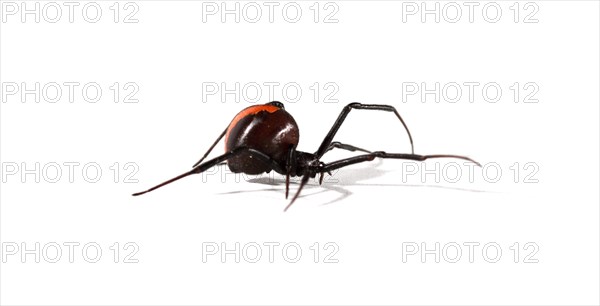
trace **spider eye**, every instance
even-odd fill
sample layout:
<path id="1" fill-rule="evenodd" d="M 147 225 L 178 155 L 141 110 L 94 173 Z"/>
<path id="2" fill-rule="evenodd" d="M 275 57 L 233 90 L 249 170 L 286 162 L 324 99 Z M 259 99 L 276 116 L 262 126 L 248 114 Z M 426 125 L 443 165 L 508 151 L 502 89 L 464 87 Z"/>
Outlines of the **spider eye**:
<path id="1" fill-rule="evenodd" d="M 285 109 L 283 103 L 278 101 L 273 101 L 266 104 L 271 105 L 272 105 L 277 107 L 281 109 Z"/>

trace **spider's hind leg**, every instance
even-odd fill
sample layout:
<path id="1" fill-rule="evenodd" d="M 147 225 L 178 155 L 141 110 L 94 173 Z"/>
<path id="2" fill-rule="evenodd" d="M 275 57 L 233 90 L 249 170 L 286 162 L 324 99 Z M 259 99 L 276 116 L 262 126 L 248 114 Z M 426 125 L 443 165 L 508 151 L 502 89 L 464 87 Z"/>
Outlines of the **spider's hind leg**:
<path id="1" fill-rule="evenodd" d="M 241 154 L 250 153 L 254 157 L 259 160 L 269 165 L 274 170 L 278 172 L 283 173 L 281 167 L 277 162 L 267 155 L 259 151 L 245 147 L 240 147 L 233 150 L 215 158 L 204 163 L 198 165 L 191 170 L 173 178 L 155 186 L 145 191 L 134 193 L 133 196 L 138 196 L 154 190 L 188 176 L 194 174 L 198 174 L 203 172 L 215 166 L 223 163 L 229 159 Z"/>

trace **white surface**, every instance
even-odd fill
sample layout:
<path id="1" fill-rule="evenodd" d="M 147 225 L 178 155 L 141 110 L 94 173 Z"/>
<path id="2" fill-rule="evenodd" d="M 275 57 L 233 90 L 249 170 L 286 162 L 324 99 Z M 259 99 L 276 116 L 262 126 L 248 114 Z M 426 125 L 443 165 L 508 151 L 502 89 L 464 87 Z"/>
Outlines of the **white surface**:
<path id="1" fill-rule="evenodd" d="M 338 2 L 337 24 L 313 23 L 310 2 L 298 2 L 304 13 L 300 23 L 286 23 L 279 13 L 272 24 L 264 19 L 255 24 L 219 21 L 215 15 L 202 22 L 202 2 L 137 2 L 136 24 L 113 23 L 110 2 L 98 2 L 104 13 L 99 23 L 87 23 L 77 14 L 73 23 L 20 22 L 11 15 L 1 26 L 1 82 L 32 83 L 97 82 L 104 90 L 100 102 L 86 103 L 79 94 L 73 102 L 19 102 L 15 95 L 1 105 L 1 157 L 4 168 L 9 164 L 81 163 L 70 183 L 65 168 L 58 183 L 13 175 L 1 184 L 1 240 L 5 249 L 11 244 L 80 242 L 72 264 L 65 253 L 58 263 L 36 262 L 30 254 L 22 264 L 18 253 L 1 263 L 1 304 L 531 304 L 599 304 L 598 79 L 598 1 L 538 2 L 537 24 L 514 23 L 510 2 L 498 2 L 504 12 L 499 23 L 488 23 L 477 14 L 473 22 L 421 22 L 413 15 L 403 24 L 401 2 Z M 230 173 L 222 183 L 218 175 L 190 177 L 139 198 L 129 196 L 189 169 L 240 109 L 250 104 L 212 96 L 202 104 L 202 82 L 251 83 L 298 83 L 304 91 L 299 103 L 285 103 L 302 130 L 299 149 L 313 153 L 344 105 L 352 101 L 396 105 L 412 131 L 417 154 L 450 153 L 468 155 L 485 164 L 496 162 L 504 172 L 496 184 L 476 176 L 473 183 L 464 177 L 457 183 L 415 176 L 403 181 L 402 161 L 364 163 L 338 171 L 321 186 L 312 183 L 286 214 L 282 176 L 274 176 L 274 185 L 259 179 L 237 182 Z M 373 150 L 408 152 L 408 139 L 392 114 L 354 111 L 335 139 Z M 490 104 L 477 94 L 474 102 L 419 102 L 416 95 L 402 104 L 402 83 L 496 82 L 504 89 L 501 101 Z M 271 264 L 264 253 L 259 263 L 235 262 L 230 254 L 222 264 L 217 254 L 203 261 L 202 244 L 211 242 L 244 245 L 269 242 L 296 243 L 304 249 L 299 263 L 287 263 L 279 252 Z M 403 262 L 403 243 L 425 243 L 432 249 L 437 241 L 441 246 L 474 242 L 480 245 L 471 264 L 465 248 L 458 264 L 427 257 L 424 264 L 416 254 Z M 539 86 L 536 104 L 513 103 L 509 86 L 534 82 Z M 138 104 L 113 103 L 109 85 L 136 82 Z M 310 85 L 335 82 L 339 103 L 314 103 Z M 139 263 L 123 263 L 125 250 L 114 264 L 110 245 L 135 242 Z M 324 263 L 325 250 L 314 264 L 310 245 L 336 243 L 338 263 Z M 81 245 L 96 241 L 104 250 L 99 263 L 87 263 L 81 256 Z M 537 164 L 536 183 L 523 183 L 530 170 L 521 170 L 516 184 L 510 167 L 516 162 Z M 86 183 L 80 172 L 83 164 L 97 162 L 104 172 L 98 183 Z M 123 183 L 128 170 L 121 170 L 116 184 L 110 166 L 136 163 L 138 183 Z M 504 252 L 497 263 L 485 262 L 480 247 L 496 242 Z M 528 241 L 537 244 L 536 263 L 524 263 Z M 517 241 L 522 249 L 517 264 L 509 247 Z M 328 162 L 351 154 L 336 151 L 323 159 Z M 438 160 L 441 169 L 453 160 Z M 269 102 L 265 91 L 260 103 Z M 275 99 L 285 102 L 278 90 Z M 213 155 L 223 152 L 220 144 Z"/>

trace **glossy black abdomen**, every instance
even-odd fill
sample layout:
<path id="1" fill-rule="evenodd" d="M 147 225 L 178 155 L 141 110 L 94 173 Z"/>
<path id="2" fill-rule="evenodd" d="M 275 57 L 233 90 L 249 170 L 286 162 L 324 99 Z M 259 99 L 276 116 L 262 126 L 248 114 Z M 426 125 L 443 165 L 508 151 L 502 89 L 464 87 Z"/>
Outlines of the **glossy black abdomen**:
<path id="1" fill-rule="evenodd" d="M 266 105 L 256 105 L 248 108 L 242 111 L 231 123 L 226 134 L 225 146 L 226 152 L 239 147 L 247 147 L 261 152 L 275 160 L 284 169 L 290 148 L 297 146 L 299 141 L 299 129 L 294 119 L 288 112 L 281 108 L 276 109 Z M 230 158 L 227 163 L 230 170 L 235 173 L 243 172 L 249 174 L 258 174 L 271 171 L 271 166 L 257 159 L 247 152 L 231 158 Z"/>

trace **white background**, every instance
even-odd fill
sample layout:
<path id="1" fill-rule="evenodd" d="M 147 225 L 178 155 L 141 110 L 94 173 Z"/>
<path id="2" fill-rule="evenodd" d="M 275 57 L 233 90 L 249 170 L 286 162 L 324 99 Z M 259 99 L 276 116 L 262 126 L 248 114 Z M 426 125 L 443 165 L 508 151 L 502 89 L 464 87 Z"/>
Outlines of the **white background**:
<path id="1" fill-rule="evenodd" d="M 496 2 L 503 11 L 499 22 L 487 22 L 481 15 L 485 2 L 477 2 L 473 23 L 468 20 L 468 8 L 461 3 L 463 17 L 455 24 L 429 15 L 423 23 L 418 14 L 404 17 L 402 2 L 335 1 L 337 23 L 321 22 L 333 9 L 321 2 L 319 22 L 314 22 L 313 2 L 297 2 L 303 11 L 299 23 L 284 20 L 279 1 L 272 24 L 262 3 L 262 19 L 256 23 L 210 15 L 204 23 L 202 2 L 135 1 L 137 23 L 121 22 L 132 9 L 120 3 L 121 15 L 115 24 L 113 1 L 98 3 L 103 13 L 98 23 L 83 20 L 79 1 L 72 24 L 61 1 L 63 17 L 58 23 L 36 22 L 31 15 L 22 23 L 19 14 L 4 16 L 1 25 L 1 82 L 21 84 L 79 82 L 73 103 L 68 102 L 66 86 L 60 102 L 34 101 L 33 95 L 3 95 L 1 110 L 1 238 L 5 260 L 1 264 L 0 302 L 4 304 L 529 304 L 599 304 L 599 269 L 598 126 L 599 2 L 535 2 L 537 23 L 522 23 L 533 8 L 520 2 L 519 22 L 514 22 L 514 2 Z M 449 153 L 467 155 L 485 164 L 495 163 L 504 171 L 496 184 L 476 175 L 472 183 L 464 176 L 456 183 L 419 174 L 403 181 L 407 163 L 390 160 L 361 164 L 339 170 L 320 187 L 313 181 L 287 213 L 281 212 L 285 206 L 283 178 L 239 180 L 226 172 L 190 177 L 136 199 L 130 195 L 187 170 L 201 156 L 237 112 L 251 103 L 202 93 L 205 82 L 221 84 L 279 82 L 274 95 L 296 119 L 302 132 L 299 150 L 314 152 L 344 105 L 352 101 L 395 105 L 407 122 L 414 138 L 416 154 Z M 408 140 L 399 122 L 389 113 L 353 111 L 335 139 L 373 150 L 409 152 Z M 435 84 L 480 82 L 472 104 L 468 100 L 465 86 L 460 102 L 436 101 L 430 94 L 422 104 L 418 93 L 402 103 L 404 82 Z M 266 246 L 258 264 L 228 255 L 222 264 L 219 253 L 203 261 L 202 243 L 224 243 L 231 249 L 236 244 L 279 242 L 273 263 L 269 262 Z M 53 243 L 78 242 L 73 263 L 69 262 L 66 246 L 58 263 L 49 263 L 44 255 L 37 264 L 33 255 L 6 255 L 9 245 L 33 249 L 38 241 L 41 247 Z M 418 253 L 403 260 L 403 243 L 438 249 L 454 242 L 462 247 L 463 255 L 457 263 Z M 79 163 L 71 183 L 65 166 L 57 183 L 51 173 L 21 177 L 23 162 L 29 169 L 68 162 Z M 137 103 L 123 103 L 125 89 L 115 104 L 111 84 L 133 82 L 138 86 Z M 523 103 L 525 89 L 515 104 L 511 85 L 535 82 L 537 103 Z M 89 104 L 81 95 L 82 85 L 96 81 L 104 90 L 99 102 Z M 481 86 L 494 81 L 503 89 L 500 101 L 489 104 L 481 94 Z M 88 263 L 81 254 L 82 246 L 95 241 L 104 251 L 98 263 Z M 297 243 L 304 252 L 297 263 L 288 263 L 280 252 L 285 243 Z M 299 102 L 289 104 L 281 92 L 282 85 L 296 82 L 303 90 Z M 103 172 L 97 183 L 87 182 L 80 170 L 87 163 L 97 163 Z M 497 263 L 489 263 L 481 253 L 483 244 L 496 243 L 503 251 Z M 136 243 L 138 263 L 124 263 L 126 242 Z M 324 263 L 326 242 L 337 244 L 336 263 Z M 333 90 L 322 88 L 329 81 L 337 86 L 336 103 L 324 103 L 324 96 Z M 525 243 L 536 244 L 535 263 L 525 263 Z M 137 164 L 136 183 L 125 183 L 128 162 Z M 465 242 L 479 243 L 471 264 Z M 456 161 L 434 160 L 424 163 L 431 169 Z M 328 162 L 353 153 L 333 152 L 322 160 Z M 322 86 L 317 103 L 310 88 L 316 81 Z M 523 169 L 524 164 L 533 162 L 537 170 L 528 184 L 525 178 L 535 168 Z M 510 247 L 517 242 L 521 250 L 516 264 Z M 118 264 L 109 247 L 120 242 Z M 320 242 L 318 264 L 309 247 Z M 260 104 L 272 100 L 264 86 Z M 115 181 L 113 163 L 121 168 Z M 513 163 L 521 168 L 515 181 Z M 223 153 L 222 143 L 211 156 Z"/>

